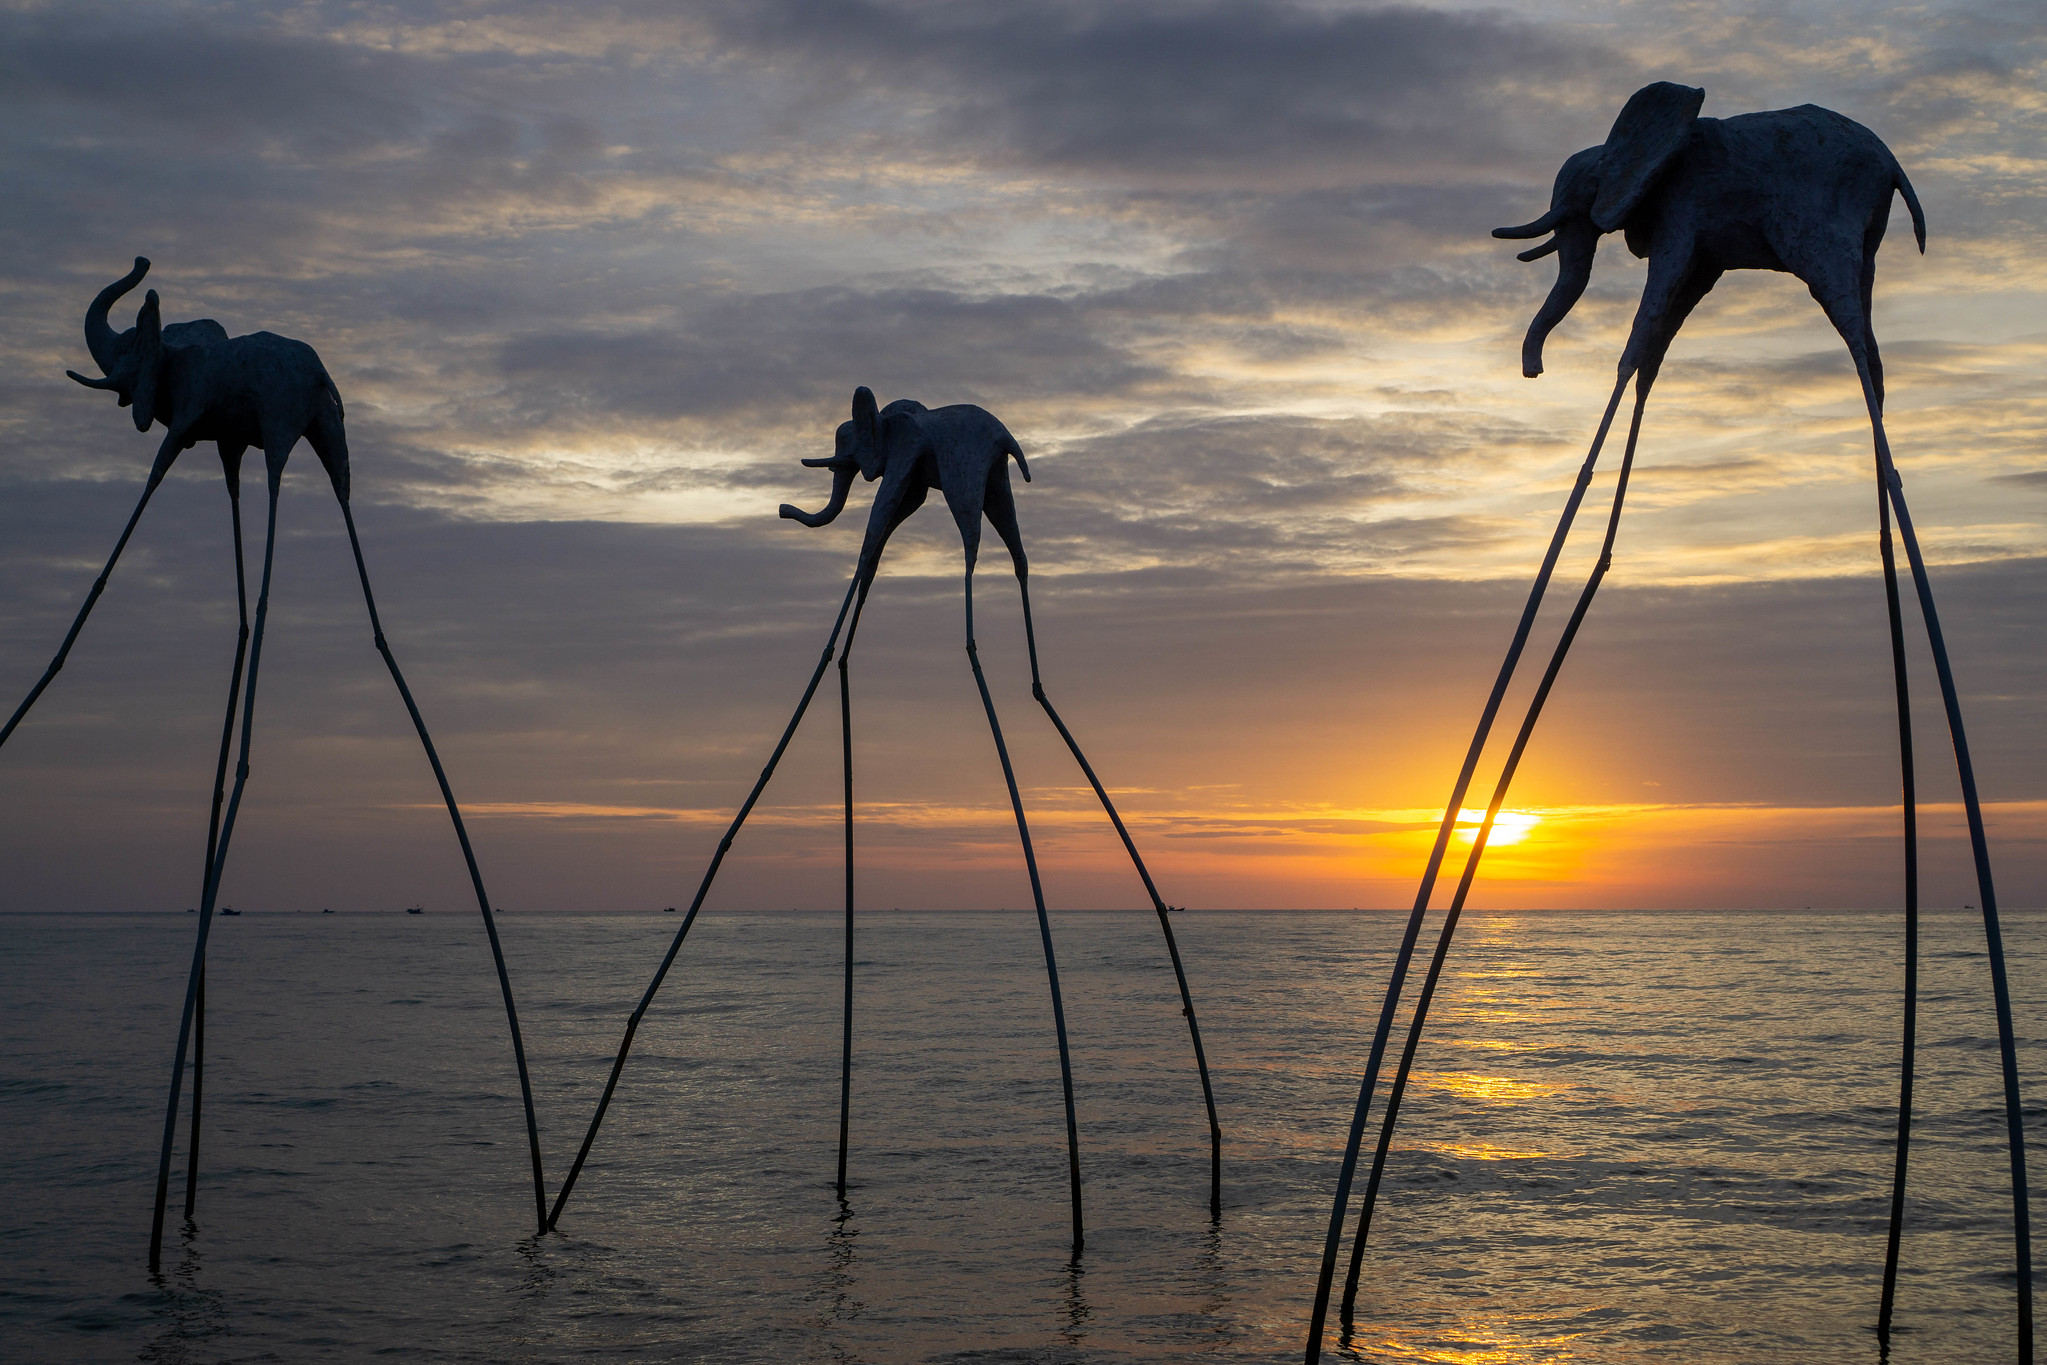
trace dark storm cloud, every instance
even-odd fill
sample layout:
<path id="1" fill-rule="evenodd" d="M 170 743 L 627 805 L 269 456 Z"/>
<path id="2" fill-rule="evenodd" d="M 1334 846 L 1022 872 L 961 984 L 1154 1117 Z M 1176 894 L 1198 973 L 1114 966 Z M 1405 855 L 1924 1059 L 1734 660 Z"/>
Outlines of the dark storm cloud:
<path id="1" fill-rule="evenodd" d="M 1159 382 L 1164 374 L 1093 332 L 1085 310 L 1070 300 L 1043 295 L 1006 295 L 978 298 L 936 289 L 855 290 L 844 287 L 786 293 L 692 300 L 674 327 L 623 334 L 530 332 L 507 341 L 499 361 L 523 414 L 556 418 L 578 410 L 609 415 L 666 417 L 755 411 L 761 408 L 850 398 L 852 383 L 865 383 L 883 393 L 945 391 L 948 401 L 972 401 L 990 391 L 1088 398 Z M 856 356 L 866 368 L 847 382 L 846 365 Z"/>
<path id="2" fill-rule="evenodd" d="M 925 105 L 934 130 L 1051 167 L 1114 175 L 1121 181 L 1321 182 L 1387 166 L 1497 166 L 1518 140 L 1517 124 L 1546 109 L 1551 85 L 1569 86 L 1617 62 L 1614 54 L 1497 12 L 1457 13 L 1402 6 L 1337 11 L 1274 3 L 982 3 L 969 6 L 894 5 L 853 0 L 749 0 L 717 8 L 714 29 L 724 41 L 807 62 L 814 79 L 844 95 L 888 88 Z"/>

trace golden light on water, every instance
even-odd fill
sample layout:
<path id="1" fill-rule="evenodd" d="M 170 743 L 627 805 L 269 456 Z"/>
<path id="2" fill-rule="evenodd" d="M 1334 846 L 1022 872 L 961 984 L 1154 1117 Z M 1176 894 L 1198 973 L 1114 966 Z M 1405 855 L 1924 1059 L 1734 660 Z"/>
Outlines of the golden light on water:
<path id="1" fill-rule="evenodd" d="M 1540 821 L 1540 817 L 1532 812 L 1503 810 L 1495 817 L 1487 842 L 1490 848 L 1520 843 Z M 1459 832 L 1474 838 L 1485 817 L 1485 811 L 1478 809 L 1462 808 L 1456 823 Z"/>

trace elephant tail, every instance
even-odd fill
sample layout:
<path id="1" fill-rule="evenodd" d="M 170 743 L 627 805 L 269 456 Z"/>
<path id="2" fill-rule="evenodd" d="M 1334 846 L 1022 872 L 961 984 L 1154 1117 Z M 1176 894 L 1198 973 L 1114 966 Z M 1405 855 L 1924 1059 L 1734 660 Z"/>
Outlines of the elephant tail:
<path id="1" fill-rule="evenodd" d="M 1025 481 L 1030 482 L 1032 477 L 1020 445 L 1005 428 L 1002 433 L 1002 448 L 1006 454 L 1015 458 Z"/>
<path id="2" fill-rule="evenodd" d="M 1895 188 L 1903 198 L 1911 216 L 1919 251 L 1923 255 L 1926 249 L 1926 226 L 1922 209 L 1915 193 L 1903 170 L 1893 156 L 1892 163 Z"/>

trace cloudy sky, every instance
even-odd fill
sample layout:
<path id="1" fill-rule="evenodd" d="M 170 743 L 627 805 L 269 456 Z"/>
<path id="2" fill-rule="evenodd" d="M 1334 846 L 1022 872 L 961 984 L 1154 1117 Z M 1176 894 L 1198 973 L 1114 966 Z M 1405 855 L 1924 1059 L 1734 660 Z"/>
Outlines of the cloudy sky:
<path id="1" fill-rule="evenodd" d="M 1169 899 L 1198 906 L 1401 905 L 1605 391 L 1644 273 L 1614 237 L 1537 382 L 1519 376 L 1518 340 L 1555 272 L 1487 232 L 1539 213 L 1560 160 L 1601 138 L 1628 93 L 1655 78 L 1705 86 L 1708 116 L 1817 102 L 1875 129 L 1908 169 L 1930 221 L 1922 258 L 1899 206 L 1877 275 L 1895 447 L 1936 573 L 2009 904 L 2047 902 L 2047 501 L 2046 32 L 2034 3 L 1361 5 L 1142 0 L 708 0 L 682 4 L 10 3 L 0 4 L 0 698 L 8 707 L 37 678 L 129 511 L 157 439 L 62 374 L 88 365 L 79 323 L 90 296 L 144 253 L 167 320 L 205 317 L 312 342 L 347 397 L 356 506 L 388 630 L 467 806 L 492 898 L 509 908 L 628 909 L 684 902 L 814 664 L 857 546 L 869 484 L 829 530 L 777 520 L 776 504 L 823 502 L 822 456 L 854 390 L 990 408 L 1020 438 L 1036 478 L 1018 491 L 1049 691 L 1117 793 Z M 1887 905 L 1897 898 L 1895 741 L 1867 435 L 1847 354 L 1795 280 L 1754 272 L 1727 278 L 1687 325 L 1656 392 L 1615 564 L 1509 803 L 1536 821 L 1492 858 L 1474 902 L 1493 905 Z M 0 757 L 0 909 L 144 909 L 194 904 L 234 621 L 227 504 L 213 452 L 198 448 L 156 499 L 68 667 Z M 287 477 L 253 774 L 225 898 L 256 909 L 461 907 L 465 879 L 426 767 L 371 643 L 332 498 L 303 449 Z M 956 531 L 929 509 L 898 534 L 853 665 L 866 904 L 924 908 L 1028 903 L 998 770 L 962 652 Z M 1058 906 L 1137 906 L 1142 891 L 1027 689 L 1012 579 L 986 557 L 979 632 Z M 713 907 L 829 906 L 837 888 L 837 718 L 827 695 L 742 839 Z M 1930 663 L 1915 645 L 1930 904 L 1973 902 Z M 1576 546 L 1534 647 L 1545 653 L 1592 552 Z M 260 554 L 260 481 L 250 487 L 250 552 Z"/>

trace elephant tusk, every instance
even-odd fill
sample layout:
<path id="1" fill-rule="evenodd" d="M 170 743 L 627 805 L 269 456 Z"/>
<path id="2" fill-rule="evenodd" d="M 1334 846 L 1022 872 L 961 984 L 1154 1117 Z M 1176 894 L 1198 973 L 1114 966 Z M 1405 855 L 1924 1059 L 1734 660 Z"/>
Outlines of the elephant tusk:
<path id="1" fill-rule="evenodd" d="M 1556 207 L 1535 220 L 1523 225 L 1493 229 L 1491 236 L 1502 239 L 1523 239 L 1536 237 L 1553 230 L 1565 215 L 1566 211 L 1563 207 Z"/>
<path id="2" fill-rule="evenodd" d="M 1546 241 L 1535 247 L 1517 254 L 1517 259 L 1524 262 L 1533 262 L 1558 250 L 1559 246 L 1559 237 L 1553 236 Z"/>
<path id="3" fill-rule="evenodd" d="M 97 390 L 113 390 L 118 388 L 118 382 L 112 378 L 92 379 L 71 370 L 66 370 L 67 376 L 83 386 Z"/>

